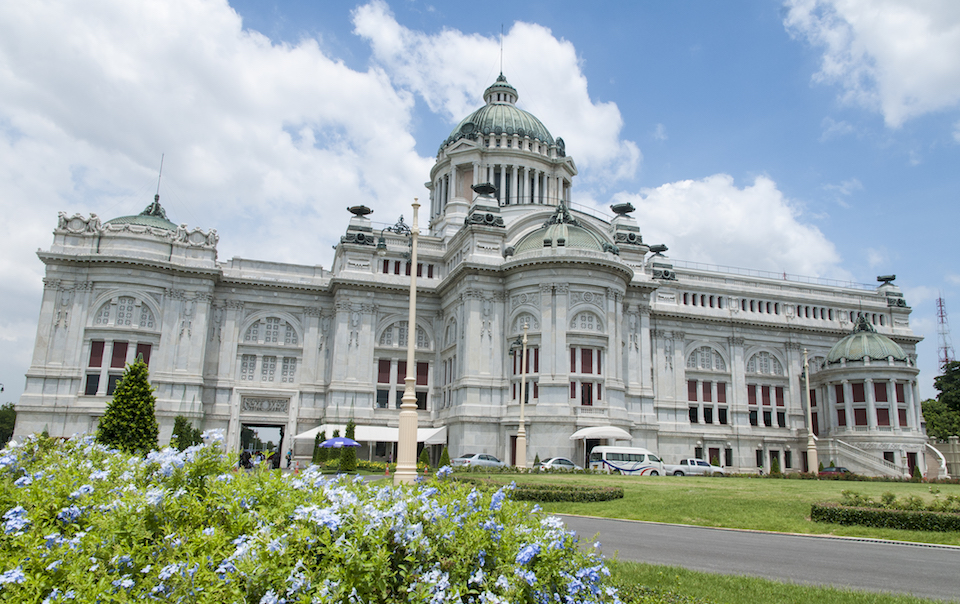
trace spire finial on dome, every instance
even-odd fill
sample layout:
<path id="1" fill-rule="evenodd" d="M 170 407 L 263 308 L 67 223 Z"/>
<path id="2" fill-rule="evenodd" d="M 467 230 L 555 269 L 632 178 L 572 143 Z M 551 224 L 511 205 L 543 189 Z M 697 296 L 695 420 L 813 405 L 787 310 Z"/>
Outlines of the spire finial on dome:
<path id="1" fill-rule="evenodd" d="M 860 314 L 857 320 L 853 333 L 866 332 L 876 332 L 876 330 L 870 323 L 867 318 L 866 314 Z"/>

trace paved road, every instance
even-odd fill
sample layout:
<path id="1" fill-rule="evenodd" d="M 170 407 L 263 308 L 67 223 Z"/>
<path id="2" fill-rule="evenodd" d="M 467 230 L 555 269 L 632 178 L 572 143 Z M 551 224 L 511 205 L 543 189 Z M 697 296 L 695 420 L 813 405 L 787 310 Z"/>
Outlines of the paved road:
<path id="1" fill-rule="evenodd" d="M 903 593 L 925 598 L 960 600 L 960 547 L 941 546 L 734 530 L 619 520 L 599 519 L 561 515 L 566 524 L 585 540 L 592 541 L 598 533 L 604 555 L 611 557 L 617 551 L 620 559 L 683 567 L 694 570 L 726 574 L 750 575 L 789 582 L 825 585 L 861 590 Z"/>

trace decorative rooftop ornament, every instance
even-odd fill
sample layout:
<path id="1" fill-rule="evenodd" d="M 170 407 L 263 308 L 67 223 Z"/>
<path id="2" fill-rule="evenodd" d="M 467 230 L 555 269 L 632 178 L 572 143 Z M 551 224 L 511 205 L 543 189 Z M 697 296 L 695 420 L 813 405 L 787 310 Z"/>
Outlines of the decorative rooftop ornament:
<path id="1" fill-rule="evenodd" d="M 622 203 L 611 205 L 612 211 L 619 216 L 626 216 L 631 213 L 635 211 L 636 209 L 631 203 L 627 202 L 626 203 Z"/>
<path id="2" fill-rule="evenodd" d="M 547 226 L 557 224 L 567 224 L 575 226 L 582 226 L 571 214 L 562 200 L 558 205 L 554 214 L 545 222 L 543 226 Z"/>
<path id="3" fill-rule="evenodd" d="M 362 205 L 358 205 L 347 208 L 349 212 L 353 214 L 358 217 L 362 217 L 373 213 L 372 209 L 366 206 Z"/>

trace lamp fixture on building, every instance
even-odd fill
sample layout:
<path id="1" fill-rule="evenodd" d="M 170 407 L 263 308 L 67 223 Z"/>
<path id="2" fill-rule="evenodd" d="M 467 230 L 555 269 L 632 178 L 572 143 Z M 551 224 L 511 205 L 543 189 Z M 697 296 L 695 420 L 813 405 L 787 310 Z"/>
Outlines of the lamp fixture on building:
<path id="1" fill-rule="evenodd" d="M 522 337 L 518 337 L 511 347 L 511 354 L 515 354 L 518 348 L 521 352 L 520 366 L 521 370 L 520 395 L 520 414 L 516 440 L 515 466 L 522 468 L 526 468 L 526 450 L 527 446 L 526 439 L 524 411 L 525 395 L 527 344 L 527 334 L 528 324 L 525 322 L 523 327 L 524 331 Z"/>
<path id="2" fill-rule="evenodd" d="M 413 211 L 412 226 L 407 229 L 411 236 L 411 272 L 408 324 L 407 353 L 405 385 L 399 417 L 397 465 L 393 484 L 414 483 L 417 477 L 416 455 L 418 426 L 415 366 L 417 269 L 418 217 L 419 204 L 416 197 L 412 205 Z M 381 231 L 381 238 L 378 244 L 378 252 L 387 248 Z M 402 219 L 390 230 L 393 230 L 403 224 Z"/>

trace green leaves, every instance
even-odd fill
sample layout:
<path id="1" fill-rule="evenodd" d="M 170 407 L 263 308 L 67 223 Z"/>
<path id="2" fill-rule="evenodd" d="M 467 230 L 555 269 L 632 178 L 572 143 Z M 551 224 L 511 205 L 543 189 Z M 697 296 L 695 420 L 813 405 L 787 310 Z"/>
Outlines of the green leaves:
<path id="1" fill-rule="evenodd" d="M 98 426 L 96 438 L 101 444 L 127 452 L 143 455 L 152 450 L 157 449 L 159 430 L 155 415 L 155 399 L 153 389 L 148 380 L 149 374 L 147 365 L 139 358 L 137 361 L 127 366 L 110 402 Z"/>

